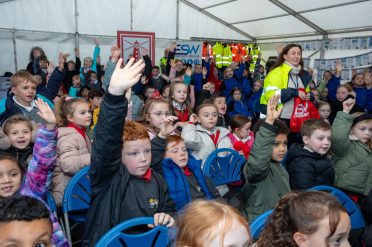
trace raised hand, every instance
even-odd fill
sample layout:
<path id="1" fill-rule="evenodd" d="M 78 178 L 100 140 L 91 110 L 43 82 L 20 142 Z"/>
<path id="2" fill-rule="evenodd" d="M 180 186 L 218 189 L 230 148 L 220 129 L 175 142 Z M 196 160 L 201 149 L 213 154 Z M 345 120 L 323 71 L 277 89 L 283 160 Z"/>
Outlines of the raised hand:
<path id="1" fill-rule="evenodd" d="M 144 74 L 141 78 L 141 82 L 143 85 L 147 83 L 147 78 Z"/>
<path id="2" fill-rule="evenodd" d="M 97 46 L 99 46 L 100 43 L 98 39 L 96 38 L 94 38 L 94 44 Z"/>
<path id="3" fill-rule="evenodd" d="M 79 49 L 77 48 L 75 48 L 74 51 L 75 53 L 75 57 L 79 57 L 80 55 Z"/>
<path id="4" fill-rule="evenodd" d="M 67 62 L 68 58 L 70 55 L 69 53 L 65 53 L 64 55 L 63 53 L 64 62 Z"/>
<path id="5" fill-rule="evenodd" d="M 208 90 L 209 92 L 211 85 L 211 83 L 209 82 L 205 83 L 203 86 L 203 90 Z"/>
<path id="6" fill-rule="evenodd" d="M 60 53 L 58 55 L 58 69 L 62 72 L 64 69 L 64 64 L 65 60 L 63 55 L 64 54 Z"/>
<path id="7" fill-rule="evenodd" d="M 170 51 L 175 52 L 175 50 L 177 46 L 176 42 L 172 42 L 170 46 Z"/>
<path id="8" fill-rule="evenodd" d="M 158 136 L 162 138 L 166 138 L 169 135 L 174 132 L 177 126 L 177 124 L 173 124 L 173 122 L 177 120 L 179 118 L 175 116 L 167 116 L 169 117 L 165 117 L 163 123 L 159 125 L 160 130 Z"/>
<path id="9" fill-rule="evenodd" d="M 282 111 L 282 105 L 281 107 L 277 109 L 277 105 L 280 98 L 280 95 L 275 95 L 270 98 L 268 103 L 267 105 L 267 109 L 266 118 L 265 122 L 270 124 L 273 125 L 275 121 L 275 120 L 279 118 Z"/>
<path id="10" fill-rule="evenodd" d="M 101 58 L 102 57 L 98 56 L 96 58 L 96 63 L 99 64 L 101 63 Z"/>
<path id="11" fill-rule="evenodd" d="M 125 98 L 126 96 L 128 103 L 130 101 L 131 95 L 131 88 L 128 88 L 125 93 Z"/>
<path id="12" fill-rule="evenodd" d="M 174 60 L 172 59 L 170 62 L 171 67 L 172 69 L 176 69 L 176 65 L 177 66 Z"/>
<path id="13" fill-rule="evenodd" d="M 203 66 L 202 71 L 203 77 L 205 77 L 207 75 L 208 71 L 205 66 L 204 68 Z"/>
<path id="14" fill-rule="evenodd" d="M 335 63 L 335 69 L 337 78 L 338 77 L 340 77 L 343 69 L 343 65 L 342 64 L 338 59 Z"/>
<path id="15" fill-rule="evenodd" d="M 355 99 L 351 98 L 348 99 L 343 102 L 343 112 L 348 113 L 350 113 L 351 110 L 355 104 Z"/>
<path id="16" fill-rule="evenodd" d="M 147 56 L 148 54 L 148 49 L 143 47 L 142 49 L 141 47 L 141 55 L 143 56 Z"/>
<path id="17" fill-rule="evenodd" d="M 55 66 L 54 68 L 54 63 L 53 62 L 49 62 L 48 66 L 47 67 L 47 72 L 50 76 L 54 70 Z"/>
<path id="18" fill-rule="evenodd" d="M 54 113 L 48 104 L 43 101 L 42 99 L 38 98 L 35 102 L 36 105 L 39 111 L 37 113 L 46 123 L 46 128 L 50 130 L 54 130 L 56 126 L 56 118 Z"/>
<path id="19" fill-rule="evenodd" d="M 142 59 L 141 59 L 135 63 L 134 62 L 135 58 L 131 58 L 125 67 L 121 68 L 120 68 L 124 59 L 120 58 L 112 75 L 109 86 L 108 90 L 111 94 L 116 95 L 123 95 L 125 91 L 129 88 L 130 88 L 137 82 L 138 82 L 141 76 L 141 71 L 144 69 L 145 65 Z"/>

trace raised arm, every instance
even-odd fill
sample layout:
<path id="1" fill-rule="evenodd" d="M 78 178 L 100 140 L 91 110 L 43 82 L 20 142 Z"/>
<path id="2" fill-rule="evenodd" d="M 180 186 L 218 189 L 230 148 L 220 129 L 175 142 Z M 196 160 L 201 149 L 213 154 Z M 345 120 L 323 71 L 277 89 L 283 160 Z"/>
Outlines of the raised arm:
<path id="1" fill-rule="evenodd" d="M 39 198 L 45 201 L 47 192 L 52 180 L 52 175 L 56 164 L 57 154 L 56 150 L 57 136 L 56 121 L 55 116 L 48 104 L 37 98 L 36 102 L 39 112 L 37 113 L 46 123 L 46 125 L 40 128 L 37 134 L 32 157 L 25 175 L 25 179 L 21 190 L 21 194 Z"/>
<path id="2" fill-rule="evenodd" d="M 134 85 L 139 79 L 141 75 L 140 73 L 144 66 L 143 60 L 139 60 L 137 63 L 133 64 L 134 60 L 133 57 L 124 68 L 120 68 L 122 60 L 120 58 L 112 75 L 108 91 L 105 95 L 101 106 L 97 124 L 95 130 L 95 136 L 92 149 L 90 175 L 92 186 L 97 186 L 111 179 L 111 175 L 117 171 L 122 164 L 121 159 L 121 154 L 123 142 L 122 139 L 123 129 L 128 103 L 124 95 L 125 91 Z"/>

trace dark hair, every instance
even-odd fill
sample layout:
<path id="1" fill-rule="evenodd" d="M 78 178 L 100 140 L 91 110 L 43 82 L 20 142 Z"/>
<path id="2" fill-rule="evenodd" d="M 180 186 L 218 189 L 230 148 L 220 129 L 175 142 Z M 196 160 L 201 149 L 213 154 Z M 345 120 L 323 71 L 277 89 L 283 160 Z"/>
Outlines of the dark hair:
<path id="1" fill-rule="evenodd" d="M 103 97 L 103 94 L 101 90 L 91 90 L 89 93 L 89 97 L 90 99 L 94 99 L 96 97 Z"/>
<path id="2" fill-rule="evenodd" d="M 288 135 L 290 132 L 290 130 L 285 122 L 281 120 L 277 119 L 276 121 L 275 119 L 273 126 L 277 127 L 277 131 L 276 135 L 283 134 Z M 265 121 L 265 119 L 259 119 L 254 125 L 252 129 L 252 131 L 254 132 L 255 136 L 256 134 L 259 130 L 261 126 Z"/>
<path id="3" fill-rule="evenodd" d="M 170 83 L 165 83 L 161 89 L 161 94 L 163 94 L 163 93 L 166 88 L 170 88 L 171 84 L 170 86 Z"/>
<path id="4" fill-rule="evenodd" d="M 358 75 L 362 75 L 365 80 L 365 75 L 362 73 L 357 73 L 353 75 L 352 78 L 351 84 L 353 84 L 353 82 Z M 364 87 L 366 84 L 364 80 L 364 82 Z"/>
<path id="5" fill-rule="evenodd" d="M 331 130 L 331 127 L 329 123 L 322 119 L 308 119 L 310 120 L 306 120 L 301 127 L 301 134 L 302 138 L 304 136 L 311 137 L 311 136 L 315 130 L 319 129 L 322 130 Z"/>
<path id="6" fill-rule="evenodd" d="M 90 92 L 90 88 L 87 86 L 81 86 L 79 91 L 78 92 L 77 96 L 81 97 L 83 91 L 86 89 Z"/>
<path id="7" fill-rule="evenodd" d="M 302 53 L 302 47 L 300 45 L 296 44 L 287 44 L 289 45 L 285 46 L 279 55 L 279 56 L 276 62 L 270 69 L 271 70 L 272 70 L 277 67 L 281 66 L 284 62 L 285 61 L 284 56 L 285 55 L 287 55 L 289 50 L 294 47 L 298 47 L 301 51 Z M 301 65 L 301 72 L 304 71 L 304 65 L 302 57 L 301 56 L 301 60 L 299 64 Z"/>
<path id="8" fill-rule="evenodd" d="M 242 90 L 240 88 L 236 87 L 235 87 L 231 89 L 230 94 L 232 97 L 234 93 L 236 91 L 240 91 L 242 94 Z"/>
<path id="9" fill-rule="evenodd" d="M 7 198 L 0 199 L 0 222 L 3 223 L 14 221 L 31 221 L 41 219 L 48 219 L 51 224 L 50 217 L 50 213 L 49 211 L 43 202 L 35 198 L 27 196 L 21 195 L 16 196 L 12 196 Z"/>
<path id="10" fill-rule="evenodd" d="M 320 191 L 305 191 L 307 192 L 293 193 L 289 193 L 283 196 L 278 202 L 257 242 L 257 247 L 276 246 L 297 247 L 297 245 L 293 238 L 294 233 L 299 232 L 306 234 L 312 234 L 318 230 L 320 221 L 328 217 L 329 221 L 330 232 L 329 237 L 335 233 L 341 217 L 340 213 L 342 212 L 346 213 L 345 209 L 337 200 L 333 195 Z"/>
<path id="11" fill-rule="evenodd" d="M 160 70 L 158 66 L 156 66 L 156 65 L 152 67 L 152 69 L 156 69 Z"/>
<path id="12" fill-rule="evenodd" d="M 34 50 L 38 49 L 39 50 L 40 50 L 41 55 L 44 55 L 45 57 L 45 53 L 44 50 L 40 47 L 33 47 L 30 52 L 29 59 L 31 61 L 35 60 L 34 59 L 33 54 Z"/>
<path id="13" fill-rule="evenodd" d="M 212 97 L 209 98 L 210 102 L 214 104 L 216 99 L 219 98 L 226 98 L 226 96 L 221 92 L 217 92 L 219 93 L 216 93 L 210 96 Z"/>
<path id="14" fill-rule="evenodd" d="M 17 164 L 17 165 L 20 169 L 22 174 L 25 174 L 25 170 L 21 165 L 18 160 L 16 156 L 12 154 L 5 151 L 0 151 L 0 162 L 4 160 L 8 160 L 13 162 Z"/>
<path id="15" fill-rule="evenodd" d="M 231 118 L 229 122 L 232 133 L 236 128 L 240 128 L 242 127 L 246 124 L 251 122 L 251 118 L 247 117 L 246 116 L 237 114 L 232 118 Z"/>
<path id="16" fill-rule="evenodd" d="M 39 61 L 44 61 L 48 62 L 48 58 L 44 55 L 42 55 L 39 57 Z"/>

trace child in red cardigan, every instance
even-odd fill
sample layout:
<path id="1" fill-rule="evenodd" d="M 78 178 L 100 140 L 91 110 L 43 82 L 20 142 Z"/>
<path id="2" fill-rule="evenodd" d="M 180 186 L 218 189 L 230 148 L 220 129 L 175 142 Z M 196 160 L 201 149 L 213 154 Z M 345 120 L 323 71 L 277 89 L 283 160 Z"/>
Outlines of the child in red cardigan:
<path id="1" fill-rule="evenodd" d="M 253 145 L 254 139 L 254 135 L 252 131 L 250 130 L 251 126 L 251 119 L 245 116 L 237 114 L 230 121 L 230 125 L 231 133 L 228 135 L 233 145 L 234 150 L 238 151 L 240 154 L 244 155 L 245 158 L 248 159 L 250 151 Z"/>

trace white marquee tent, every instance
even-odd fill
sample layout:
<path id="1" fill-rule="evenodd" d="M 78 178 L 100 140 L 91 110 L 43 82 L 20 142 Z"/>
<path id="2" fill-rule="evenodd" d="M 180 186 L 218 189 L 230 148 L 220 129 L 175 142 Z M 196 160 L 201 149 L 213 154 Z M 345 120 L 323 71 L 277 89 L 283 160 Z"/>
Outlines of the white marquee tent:
<path id="1" fill-rule="evenodd" d="M 6 71 L 14 71 L 26 67 L 30 50 L 32 46 L 40 46 L 44 48 L 50 60 L 55 61 L 59 51 L 73 53 L 74 46 L 78 46 L 81 51 L 81 57 L 92 56 L 93 45 L 93 38 L 97 36 L 101 44 L 101 56 L 104 62 L 108 59 L 110 46 L 116 43 L 116 30 L 155 32 L 156 38 L 156 62 L 163 54 L 163 50 L 173 40 L 201 40 L 252 41 L 256 42 L 261 46 L 264 58 L 276 53 L 274 42 L 317 40 L 325 42 L 329 39 L 343 37 L 357 37 L 372 36 L 372 0 L 313 0 L 309 1 L 301 0 L 103 0 L 99 1 L 83 0 L 0 0 L 1 17 L 0 22 L 0 74 Z M 316 51 L 304 51 L 304 57 L 319 58 L 334 58 L 350 56 L 366 53 L 372 51 L 368 49 L 326 50 L 321 49 Z"/>

